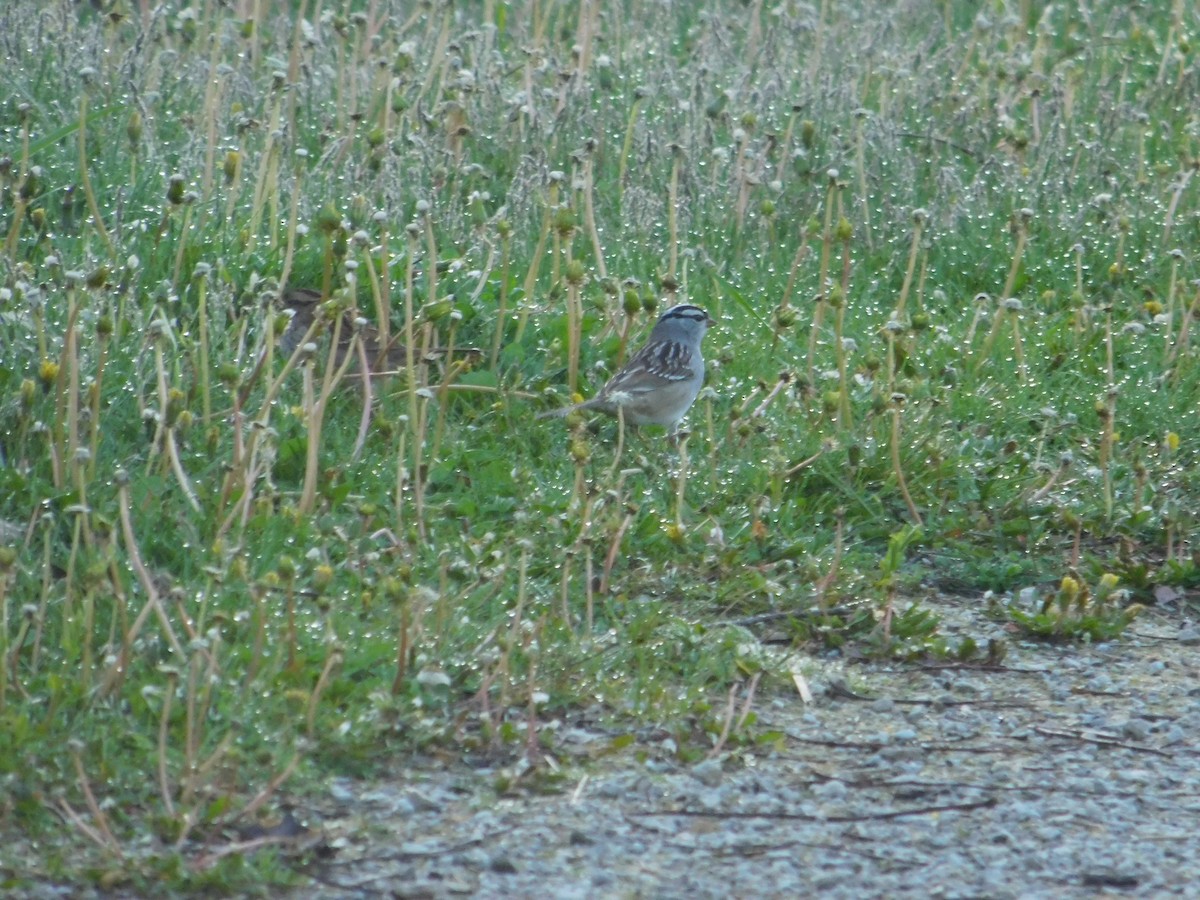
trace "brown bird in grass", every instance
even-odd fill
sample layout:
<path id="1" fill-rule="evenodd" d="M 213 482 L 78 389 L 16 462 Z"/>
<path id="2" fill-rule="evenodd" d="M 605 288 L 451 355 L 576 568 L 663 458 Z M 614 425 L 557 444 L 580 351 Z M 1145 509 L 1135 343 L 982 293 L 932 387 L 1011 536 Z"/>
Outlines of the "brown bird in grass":
<path id="1" fill-rule="evenodd" d="M 287 290 L 279 301 L 282 308 L 293 310 L 293 315 L 277 344 L 284 355 L 290 356 L 300 344 L 320 310 L 323 295 L 306 287 Z M 370 369 L 374 375 L 392 374 L 404 370 L 407 365 L 406 345 L 394 334 L 385 346 L 381 346 L 379 330 L 372 326 L 363 324 L 359 333 Z M 359 368 L 358 349 L 354 346 L 355 324 L 349 313 L 344 313 L 335 358 L 335 365 L 340 367 L 349 351 L 357 357 L 351 361 L 347 371 L 355 375 Z M 414 356 L 414 364 L 432 363 L 447 356 L 445 348 L 432 348 L 423 352 L 418 349 Z M 480 350 L 470 347 L 454 349 L 454 359 L 473 361 L 482 355 Z M 332 333 L 332 322 L 327 329 Z"/>

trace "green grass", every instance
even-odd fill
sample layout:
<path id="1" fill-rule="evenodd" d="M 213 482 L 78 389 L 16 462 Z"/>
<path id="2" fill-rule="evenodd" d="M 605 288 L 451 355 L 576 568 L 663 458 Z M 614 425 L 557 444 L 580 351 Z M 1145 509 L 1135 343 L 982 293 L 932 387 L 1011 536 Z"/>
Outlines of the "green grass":
<path id="1" fill-rule="evenodd" d="M 789 631 L 802 646 L 862 641 L 869 653 L 946 652 L 919 605 L 891 618 L 894 603 L 932 585 L 981 604 L 983 594 L 1119 573 L 1144 600 L 1155 583 L 1190 584 L 1196 526 L 1198 241 L 1195 12 L 1103 2 L 1089 12 L 1005 2 L 972 19 L 963 4 L 913 8 L 712 3 L 702 12 L 633 1 L 589 19 L 577 3 L 436 5 L 328 4 L 306 30 L 278 3 L 258 22 L 238 22 L 218 3 L 189 9 L 15 1 L 0 8 L 0 51 L 9 62 L 0 100 L 0 594 L 0 884 L 19 887 L 39 878 L 144 886 L 163 873 L 177 890 L 261 886 L 291 879 L 301 862 L 266 853 L 213 864 L 203 850 L 235 840 L 240 826 L 336 773 L 369 774 L 432 746 L 513 755 L 554 752 L 554 722 L 568 712 L 670 726 L 688 759 L 725 741 L 725 695 L 787 684 L 750 623 L 760 613 L 818 617 Z M 533 419 L 568 399 L 571 372 L 588 396 L 644 336 L 657 311 L 685 298 L 720 318 L 706 340 L 710 392 L 693 407 L 684 456 L 652 429 L 628 436 L 619 462 L 615 422 Z M 326 356 L 288 362 L 274 349 L 279 281 L 325 291 L 337 306 L 430 344 L 480 348 L 471 366 L 421 363 L 373 386 L 374 413 L 364 430 L 360 382 L 348 378 L 322 402 Z"/>

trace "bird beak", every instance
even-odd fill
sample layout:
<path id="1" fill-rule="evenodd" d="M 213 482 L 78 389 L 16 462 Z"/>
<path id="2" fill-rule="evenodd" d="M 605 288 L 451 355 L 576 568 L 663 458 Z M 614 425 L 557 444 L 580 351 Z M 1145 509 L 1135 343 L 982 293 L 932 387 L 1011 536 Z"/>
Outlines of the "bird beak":
<path id="1" fill-rule="evenodd" d="M 712 317 L 711 315 L 706 312 L 707 324 L 709 327 L 713 326 L 717 324 L 717 320 Z"/>

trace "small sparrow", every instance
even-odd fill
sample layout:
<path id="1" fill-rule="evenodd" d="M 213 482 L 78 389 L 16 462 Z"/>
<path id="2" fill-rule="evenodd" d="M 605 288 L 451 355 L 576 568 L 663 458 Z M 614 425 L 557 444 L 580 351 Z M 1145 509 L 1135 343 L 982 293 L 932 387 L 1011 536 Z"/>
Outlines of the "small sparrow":
<path id="1" fill-rule="evenodd" d="M 279 350 L 289 356 L 294 352 L 309 329 L 318 313 L 322 298 L 319 292 L 305 288 L 287 290 L 279 301 L 282 306 L 293 311 L 293 316 L 278 341 Z M 371 370 L 375 375 L 388 374 L 403 370 L 407 364 L 406 346 L 394 335 L 385 346 L 381 346 L 379 331 L 374 327 L 364 324 L 359 333 Z M 348 352 L 359 354 L 353 343 L 355 331 L 354 322 L 348 313 L 343 315 L 334 365 L 341 366 Z M 418 364 L 432 362 L 446 355 L 445 349 L 432 348 L 425 354 L 417 353 L 413 360 Z M 455 355 L 461 358 L 473 358 L 481 353 L 475 348 L 456 348 Z M 348 369 L 348 373 L 357 373 L 360 364 L 354 359 Z"/>
<path id="2" fill-rule="evenodd" d="M 636 426 L 654 424 L 666 426 L 672 439 L 677 433 L 679 424 L 699 394 L 704 382 L 704 362 L 701 352 L 701 342 L 709 326 L 716 323 L 703 308 L 689 304 L 678 304 L 665 311 L 654 326 L 647 342 L 603 387 L 595 397 L 565 408 L 542 413 L 539 417 L 562 417 L 575 410 L 594 409 L 613 416 L 621 416 L 626 423 Z"/>

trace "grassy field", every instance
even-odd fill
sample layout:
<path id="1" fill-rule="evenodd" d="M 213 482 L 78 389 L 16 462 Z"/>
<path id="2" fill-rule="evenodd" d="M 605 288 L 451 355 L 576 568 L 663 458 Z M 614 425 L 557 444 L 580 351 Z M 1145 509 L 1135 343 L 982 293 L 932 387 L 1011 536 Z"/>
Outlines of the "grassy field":
<path id="1" fill-rule="evenodd" d="M 1048 5 L 1039 2 L 834 4 L 525 2 L 55 3 L 10 0 L 0 7 L 0 181 L 0 887 L 47 880 L 239 890 L 295 877 L 278 856 L 212 853 L 333 773 L 360 776 L 430 750 L 541 760 L 565 714 L 666 726 L 686 758 L 759 739 L 752 715 L 731 723 L 724 699 L 786 688 L 792 675 L 765 639 L 812 651 L 848 645 L 874 656 L 998 656 L 1004 649 L 947 643 L 919 604 L 922 590 L 956 593 L 1048 638 L 1112 637 L 1129 621 L 1126 604 L 1197 584 L 1198 322 L 1200 21 L 1191 3 Z M 679 447 L 653 427 L 625 435 L 601 415 L 539 421 L 534 415 L 594 392 L 644 337 L 657 312 L 687 299 L 719 319 L 705 341 L 710 376 Z M 367 323 L 415 347 L 394 373 L 364 383 L 325 350 Z M 317 290 L 325 300 L 308 345 L 289 358 L 274 342 L 289 320 L 275 301 L 284 287 Z"/>

